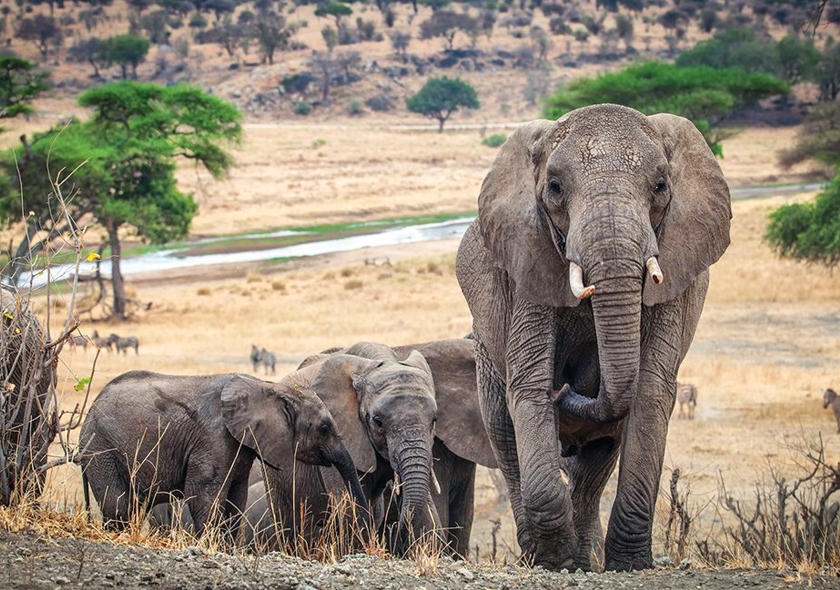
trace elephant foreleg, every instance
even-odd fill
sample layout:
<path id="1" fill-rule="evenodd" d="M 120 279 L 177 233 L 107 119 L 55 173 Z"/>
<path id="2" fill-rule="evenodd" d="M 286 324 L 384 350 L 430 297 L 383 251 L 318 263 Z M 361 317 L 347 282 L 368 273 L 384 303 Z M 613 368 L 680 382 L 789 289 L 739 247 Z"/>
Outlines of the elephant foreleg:
<path id="1" fill-rule="evenodd" d="M 230 486 L 225 507 L 225 531 L 226 541 L 233 547 L 239 539 L 240 530 L 247 504 L 248 494 L 248 481 L 246 477 L 245 479 L 235 482 Z"/>
<path id="2" fill-rule="evenodd" d="M 588 571 L 592 569 L 592 555 L 596 553 L 596 559 L 600 559 L 603 545 L 602 528 L 600 524 L 600 500 L 605 486 L 613 471 L 618 458 L 619 444 L 615 438 L 603 438 L 588 443 L 582 447 L 577 455 L 569 459 L 570 476 L 573 484 L 572 499 L 575 509 L 574 517 L 575 527 L 578 537 L 578 552 L 575 562 L 575 567 Z"/>
<path id="3" fill-rule="evenodd" d="M 450 491 L 449 504 L 449 539 L 456 554 L 466 558 L 469 556 L 469 544 L 474 512 L 475 463 L 464 460 L 458 460 L 456 464 L 458 475 L 455 479 L 455 483 Z"/>
<path id="4" fill-rule="evenodd" d="M 564 473 L 565 462 L 561 462 L 557 422 L 553 402 L 548 398 L 554 379 L 554 366 L 556 313 L 554 309 L 535 305 L 519 298 L 513 310 L 507 346 L 507 402 L 516 432 L 516 444 L 521 476 L 521 497 L 525 512 L 532 527 L 533 558 L 535 564 L 558 570 L 573 565 L 577 545 L 568 475 Z"/>
<path id="5" fill-rule="evenodd" d="M 476 366 L 480 408 L 489 440 L 497 462 L 506 482 L 516 525 L 518 543 L 523 552 L 532 554 L 534 550 L 530 532 L 531 528 L 522 501 L 520 487 L 520 471 L 516 448 L 516 438 L 513 425 L 505 400 L 506 388 L 504 380 L 492 364 L 487 352 L 481 342 L 476 339 Z"/>

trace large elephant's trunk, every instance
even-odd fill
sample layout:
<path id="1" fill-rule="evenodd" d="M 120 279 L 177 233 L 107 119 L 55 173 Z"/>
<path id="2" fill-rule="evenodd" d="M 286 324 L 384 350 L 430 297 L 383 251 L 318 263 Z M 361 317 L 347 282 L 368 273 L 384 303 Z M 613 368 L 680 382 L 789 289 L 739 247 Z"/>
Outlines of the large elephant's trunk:
<path id="1" fill-rule="evenodd" d="M 411 545 L 422 538 L 425 534 L 434 530 L 435 526 L 434 508 L 431 502 L 430 487 L 432 455 L 431 448 L 431 439 L 430 434 L 419 429 L 401 433 L 401 438 L 392 451 L 392 464 L 400 480 L 399 489 L 401 504 L 396 550 L 399 555 L 405 553 Z"/>
<path id="2" fill-rule="evenodd" d="M 584 397 L 567 388 L 562 394 L 558 404 L 561 410 L 595 423 L 607 423 L 622 419 L 628 413 L 638 387 L 640 355 L 642 280 L 646 267 L 647 236 L 643 226 L 640 231 L 629 214 L 605 216 L 591 223 L 587 231 L 597 239 L 581 249 L 585 284 L 595 288 L 591 297 L 596 333 L 601 379 L 597 398 Z M 622 228 L 626 224 L 636 225 L 635 231 Z"/>

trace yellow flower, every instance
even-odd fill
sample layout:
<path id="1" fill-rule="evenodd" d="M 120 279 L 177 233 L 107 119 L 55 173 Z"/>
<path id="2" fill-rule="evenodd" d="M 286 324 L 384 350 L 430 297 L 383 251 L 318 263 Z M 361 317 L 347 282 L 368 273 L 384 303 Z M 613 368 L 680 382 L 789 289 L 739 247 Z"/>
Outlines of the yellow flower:
<path id="1" fill-rule="evenodd" d="M 94 260 L 98 260 L 102 257 L 97 253 L 95 252 L 92 252 L 87 255 L 86 260 L 89 262 L 96 261 Z"/>

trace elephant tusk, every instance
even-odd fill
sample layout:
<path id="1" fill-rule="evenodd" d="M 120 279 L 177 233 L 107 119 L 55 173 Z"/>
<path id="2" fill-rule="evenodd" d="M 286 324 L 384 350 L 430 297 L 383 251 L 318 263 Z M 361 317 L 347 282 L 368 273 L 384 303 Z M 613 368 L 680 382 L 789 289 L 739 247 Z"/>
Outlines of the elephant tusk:
<path id="1" fill-rule="evenodd" d="M 431 470 L 431 478 L 435 493 L 438 495 L 442 494 L 441 493 L 441 488 L 438 480 L 434 471 L 435 470 Z"/>
<path id="2" fill-rule="evenodd" d="M 583 272 L 581 267 L 574 262 L 570 262 L 569 271 L 569 279 L 572 292 L 577 299 L 582 300 L 591 296 L 595 291 L 595 286 L 584 286 L 583 281 Z"/>
<path id="3" fill-rule="evenodd" d="M 646 263 L 647 270 L 650 276 L 655 284 L 661 284 L 664 280 L 664 276 L 657 260 L 656 257 L 650 257 Z"/>
<path id="4" fill-rule="evenodd" d="M 396 472 L 394 475 L 394 479 L 392 488 L 393 488 L 394 495 L 399 496 L 400 494 L 400 481 L 399 476 Z"/>

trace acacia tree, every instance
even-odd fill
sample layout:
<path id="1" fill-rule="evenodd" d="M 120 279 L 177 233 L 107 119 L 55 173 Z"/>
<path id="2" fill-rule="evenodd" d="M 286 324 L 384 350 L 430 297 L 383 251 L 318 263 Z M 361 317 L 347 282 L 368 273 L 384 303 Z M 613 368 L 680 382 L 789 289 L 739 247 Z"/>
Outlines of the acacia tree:
<path id="1" fill-rule="evenodd" d="M 48 74 L 37 70 L 35 64 L 21 58 L 6 56 L 0 56 L 0 119 L 7 119 L 34 112 L 31 102 L 42 92 L 48 88 L 46 82 Z M 0 133 L 4 129 L 0 128 Z"/>
<path id="2" fill-rule="evenodd" d="M 277 50 L 285 47 L 288 43 L 293 31 L 291 27 L 287 26 L 285 18 L 281 15 L 268 11 L 263 11 L 255 21 L 254 26 L 254 35 L 259 45 L 263 63 L 267 61 L 270 65 L 274 63 L 274 55 Z"/>
<path id="3" fill-rule="evenodd" d="M 24 186 L 25 206 L 43 223 L 27 240 L 24 250 L 40 250 L 67 229 L 49 216 L 43 195 L 48 195 L 56 189 L 44 172 L 48 160 L 52 170 L 77 170 L 72 178 L 75 190 L 70 218 L 81 219 L 88 215 L 106 230 L 111 252 L 112 314 L 118 318 L 127 318 L 128 310 L 121 265 L 121 232 L 128 226 L 145 241 L 163 243 L 186 234 L 197 207 L 191 196 L 178 191 L 174 173 L 176 162 L 182 157 L 198 163 L 215 177 L 223 177 L 233 161 L 224 146 L 239 139 L 241 132 L 239 113 L 235 107 L 196 88 L 181 86 L 167 87 L 129 82 L 121 82 L 86 91 L 79 99 L 79 105 L 94 109 L 90 122 L 77 123 L 37 138 L 5 157 L 6 187 L 0 194 L 0 216 L 20 210 L 19 194 L 14 191 L 16 171 L 12 164 L 15 158 L 22 163 L 20 179 Z"/>
<path id="4" fill-rule="evenodd" d="M 477 20 L 467 14 L 459 13 L 447 10 L 436 10 L 429 19 L 423 22 L 420 27 L 422 39 L 428 39 L 436 37 L 440 37 L 446 40 L 448 51 L 452 51 L 454 47 L 454 39 L 458 32 L 464 32 L 468 33 L 479 29 L 479 24 Z"/>
<path id="5" fill-rule="evenodd" d="M 353 11 L 352 8 L 341 2 L 334 0 L 328 2 L 318 7 L 315 11 L 315 16 L 328 18 L 331 17 L 335 19 L 336 29 L 338 33 L 339 40 L 343 39 L 343 21 L 344 17 L 352 15 Z"/>
<path id="6" fill-rule="evenodd" d="M 150 42 L 146 39 L 140 36 L 129 33 L 112 37 L 108 39 L 108 60 L 117 64 L 121 67 L 123 81 L 128 79 L 128 69 L 130 66 L 133 78 L 137 78 L 137 66 L 145 60 L 150 47 Z"/>
<path id="7" fill-rule="evenodd" d="M 406 106 L 412 112 L 419 113 L 429 118 L 436 119 L 439 123 L 439 133 L 443 132 L 444 124 L 452 114 L 462 107 L 476 109 L 480 107 L 474 88 L 467 83 L 459 79 L 450 79 L 446 77 L 429 79 L 420 91 L 406 100 Z"/>
<path id="8" fill-rule="evenodd" d="M 63 38 L 61 29 L 55 19 L 38 13 L 35 17 L 23 19 L 18 26 L 17 33 L 17 37 L 23 40 L 33 42 L 38 48 L 43 59 L 47 59 L 50 48 L 59 46 Z"/>
<path id="9" fill-rule="evenodd" d="M 93 78 L 100 78 L 100 68 L 104 66 L 108 63 L 108 43 L 96 37 L 92 37 L 84 41 L 81 41 L 71 47 L 68 52 L 68 61 L 79 63 L 89 63 L 94 70 Z"/>

